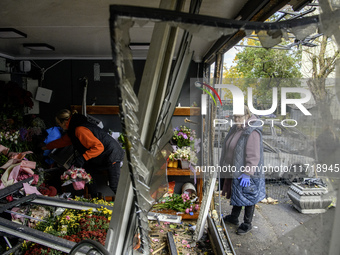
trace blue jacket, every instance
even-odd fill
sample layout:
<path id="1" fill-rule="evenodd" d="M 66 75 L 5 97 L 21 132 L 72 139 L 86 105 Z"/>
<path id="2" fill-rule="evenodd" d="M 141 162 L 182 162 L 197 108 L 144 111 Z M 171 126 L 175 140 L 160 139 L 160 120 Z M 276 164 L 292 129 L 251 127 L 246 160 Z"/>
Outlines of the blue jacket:
<path id="1" fill-rule="evenodd" d="M 231 197 L 230 204 L 238 206 L 249 206 L 254 205 L 266 197 L 265 186 L 265 180 L 263 171 L 262 167 L 264 162 L 263 154 L 262 131 L 261 123 L 258 121 L 252 123 L 253 127 L 249 126 L 246 127 L 238 141 L 234 151 L 233 165 L 235 166 L 236 170 L 233 174 L 232 186 L 231 191 Z M 242 173 L 240 169 L 245 165 L 245 150 L 247 142 L 249 135 L 253 132 L 258 132 L 260 136 L 260 159 L 257 170 L 251 177 L 250 182 L 250 186 L 246 187 L 240 186 L 241 179 L 237 179 Z M 230 130 L 228 134 L 223 143 L 222 151 L 222 155 L 224 155 L 226 147 L 225 145 L 227 140 L 236 130 L 236 124 Z M 223 160 L 221 157 L 221 163 Z"/>

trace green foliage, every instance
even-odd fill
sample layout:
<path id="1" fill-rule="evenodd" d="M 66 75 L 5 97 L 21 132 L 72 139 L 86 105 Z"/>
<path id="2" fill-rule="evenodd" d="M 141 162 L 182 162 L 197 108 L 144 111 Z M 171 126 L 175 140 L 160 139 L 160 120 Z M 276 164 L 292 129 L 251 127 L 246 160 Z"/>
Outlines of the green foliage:
<path id="1" fill-rule="evenodd" d="M 247 92 L 248 87 L 253 88 L 254 105 L 261 105 L 271 103 L 272 95 L 272 88 L 277 86 L 279 95 L 280 98 L 280 87 L 297 87 L 301 85 L 299 79 L 302 76 L 300 72 L 301 60 L 301 51 L 296 50 L 290 51 L 271 49 L 268 50 L 264 48 L 256 47 L 246 47 L 236 55 L 234 62 L 236 65 L 231 67 L 225 74 L 223 84 L 233 84 L 240 88 L 242 91 Z M 292 94 L 288 96 L 293 99 L 300 95 Z M 257 41 L 253 46 L 258 46 L 260 45 Z M 231 98 L 227 92 L 226 97 Z"/>
<path id="2" fill-rule="evenodd" d="M 173 144 L 175 144 L 180 148 L 184 147 L 185 146 L 193 146 L 195 142 L 196 137 L 196 133 L 195 130 L 191 130 L 191 129 L 185 126 L 182 126 L 174 128 L 174 133 L 172 139 Z"/>
<path id="3" fill-rule="evenodd" d="M 0 166 L 4 165 L 9 159 L 6 155 L 2 154 L 0 154 Z M 2 170 L 1 172 L 2 169 L 0 169 L 0 173 L 2 173 Z"/>
<path id="4" fill-rule="evenodd" d="M 239 52 L 236 56 L 236 63 L 237 61 L 236 69 L 244 75 L 244 78 L 300 78 L 301 76 L 300 70 L 301 62 L 301 51 L 289 51 L 270 49 L 248 47 Z"/>
<path id="5" fill-rule="evenodd" d="M 154 209 L 167 209 L 174 210 L 180 212 L 185 212 L 185 210 L 191 206 L 191 201 L 189 200 L 184 199 L 183 196 L 177 194 L 173 194 L 173 196 L 171 197 L 167 197 L 160 201 L 161 202 L 153 206 Z"/>
<path id="6" fill-rule="evenodd" d="M 118 140 L 122 146 L 123 149 L 125 149 L 125 141 L 126 143 L 125 139 L 126 140 L 124 135 L 121 133 L 118 138 Z"/>
<path id="7" fill-rule="evenodd" d="M 111 219 L 112 211 L 103 206 L 108 205 L 114 205 L 103 200 L 91 199 L 93 200 L 77 197 L 74 200 L 104 205 L 95 211 L 92 209 L 87 210 L 65 209 L 59 216 L 55 216 L 52 212 L 49 217 L 38 223 L 34 228 L 44 233 L 51 234 L 73 242 L 79 242 L 82 240 L 89 239 L 97 241 L 104 245 L 105 245 L 106 233 L 109 227 L 109 223 Z M 25 241 L 22 248 L 24 254 L 65 254 L 62 252 L 34 243 Z"/>

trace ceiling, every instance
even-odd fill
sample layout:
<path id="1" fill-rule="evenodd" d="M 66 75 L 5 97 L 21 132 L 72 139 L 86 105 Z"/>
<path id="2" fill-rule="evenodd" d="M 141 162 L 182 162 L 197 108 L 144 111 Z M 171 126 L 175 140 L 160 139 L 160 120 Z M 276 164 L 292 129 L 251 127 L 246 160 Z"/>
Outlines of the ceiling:
<path id="1" fill-rule="evenodd" d="M 26 34 L 28 38 L 16 39 L 0 39 L 0 56 L 11 59 L 107 59 L 111 58 L 110 34 L 109 29 L 109 8 L 110 4 L 129 5 L 159 8 L 161 0 L 97 0 L 77 1 L 63 0 L 55 1 L 37 0 L 33 1 L 23 0 L 0 0 L 0 28 L 14 28 Z M 200 11 L 200 14 L 231 19 L 235 19 L 247 0 L 203 0 Z M 200 60 L 209 50 L 216 40 L 209 40 L 209 38 L 194 37 L 191 44 L 190 49 L 194 51 L 194 60 Z M 153 27 L 147 25 L 142 27 L 136 26 L 130 30 L 131 43 L 149 43 L 151 38 Z M 43 52 L 30 50 L 23 47 L 23 43 L 46 43 L 54 47 L 56 51 Z M 146 50 L 136 50 L 132 52 L 135 59 L 141 59 L 146 58 Z M 186 1 L 184 12 L 188 12 L 190 2 Z"/>

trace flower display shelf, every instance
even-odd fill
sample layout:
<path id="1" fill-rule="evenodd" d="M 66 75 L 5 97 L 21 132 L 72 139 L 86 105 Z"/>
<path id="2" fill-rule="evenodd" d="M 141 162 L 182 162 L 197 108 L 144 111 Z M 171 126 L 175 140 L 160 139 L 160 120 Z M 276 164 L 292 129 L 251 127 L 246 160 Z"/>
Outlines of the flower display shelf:
<path id="1" fill-rule="evenodd" d="M 161 209 L 151 209 L 151 212 L 166 214 L 170 215 L 174 215 L 181 216 L 182 218 L 182 220 L 197 220 L 199 215 L 200 209 L 199 209 L 193 213 L 193 215 L 188 214 L 180 212 L 174 211 L 176 210 L 165 209 L 159 210 Z"/>
<path id="2" fill-rule="evenodd" d="M 322 213 L 326 211 L 328 206 L 331 204 L 332 200 L 330 197 L 324 195 L 328 193 L 327 188 L 321 187 L 310 187 L 303 185 L 299 183 L 293 183 L 289 188 L 288 193 L 287 193 L 289 197 L 292 201 L 294 206 L 299 212 L 307 214 Z"/>

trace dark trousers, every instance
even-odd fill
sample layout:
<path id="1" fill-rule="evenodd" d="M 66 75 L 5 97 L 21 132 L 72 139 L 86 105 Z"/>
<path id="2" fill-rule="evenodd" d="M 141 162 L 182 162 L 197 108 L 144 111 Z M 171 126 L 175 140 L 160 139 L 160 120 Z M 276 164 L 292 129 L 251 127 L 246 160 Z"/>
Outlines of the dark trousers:
<path id="1" fill-rule="evenodd" d="M 253 217 L 255 206 L 256 205 L 251 205 L 253 206 L 245 206 L 244 221 L 244 223 L 249 224 L 251 224 Z M 241 212 L 242 208 L 242 206 L 233 206 L 231 214 L 233 218 L 238 219 L 239 216 Z"/>
<path id="2" fill-rule="evenodd" d="M 91 166 L 89 165 L 85 167 L 90 170 L 85 170 L 90 173 L 92 177 L 92 183 L 88 185 L 91 196 L 96 196 L 98 192 L 98 183 L 102 182 L 107 175 L 107 179 L 104 181 L 108 181 L 110 189 L 114 192 L 114 195 L 116 195 L 120 174 L 120 162 L 116 162 L 116 163 L 104 168 L 102 167 L 97 167 L 94 165 Z"/>

